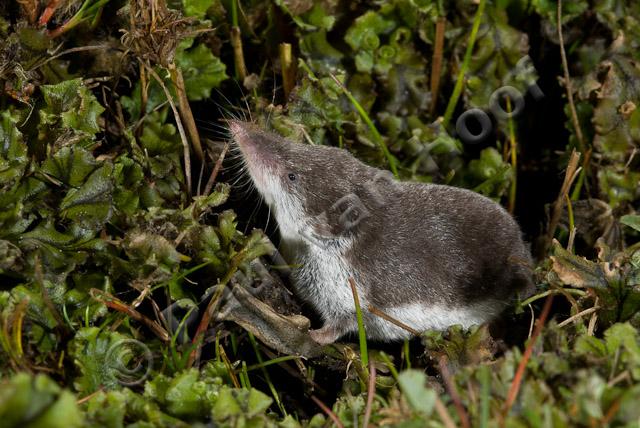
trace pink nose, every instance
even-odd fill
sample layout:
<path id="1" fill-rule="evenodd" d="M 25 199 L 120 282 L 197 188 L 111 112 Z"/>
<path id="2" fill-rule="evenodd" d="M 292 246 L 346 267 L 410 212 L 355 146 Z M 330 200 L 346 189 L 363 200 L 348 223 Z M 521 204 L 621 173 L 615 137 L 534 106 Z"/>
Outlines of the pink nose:
<path id="1" fill-rule="evenodd" d="M 233 138 L 235 139 L 246 134 L 246 127 L 243 122 L 235 120 L 231 120 L 227 123 L 229 123 L 229 128 L 231 132 Z"/>

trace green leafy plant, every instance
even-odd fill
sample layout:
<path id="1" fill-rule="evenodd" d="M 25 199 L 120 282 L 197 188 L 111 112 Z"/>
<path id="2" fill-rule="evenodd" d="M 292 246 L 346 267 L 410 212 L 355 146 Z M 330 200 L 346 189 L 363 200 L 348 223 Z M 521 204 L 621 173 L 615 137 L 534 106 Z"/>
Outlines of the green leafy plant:
<path id="1" fill-rule="evenodd" d="M 635 0 L 553 1 L 546 0 L 334 2 L 226 0 L 72 0 L 47 2 L 24 0 L 0 6 L 0 244 L 0 419 L 6 427 L 108 426 L 125 427 L 253 426 L 258 427 L 386 426 L 393 427 L 513 427 L 634 426 L 640 418 L 640 273 L 638 165 L 640 85 L 640 7 Z M 508 304 L 495 324 L 425 332 L 401 345 L 367 342 L 363 307 L 358 309 L 359 335 L 324 348 L 308 341 L 309 312 L 286 287 L 289 267 L 272 258 L 276 232 L 234 172 L 242 168 L 226 140 L 228 118 L 246 119 L 301 143 L 338 146 L 372 166 L 391 169 L 398 179 L 449 184 L 468 188 L 507 205 L 524 227 L 538 261 L 531 271 L 537 283 L 536 294 Z M 490 131 L 478 146 L 458 137 L 455 120 L 469 108 L 511 111 L 518 100 L 494 98 L 497 90 L 510 85 L 526 97 L 523 109 L 505 120 L 493 115 Z M 583 152 L 556 204 L 545 219 L 544 203 L 553 201 L 561 187 L 558 179 L 574 147 Z M 272 317 L 256 325 L 246 301 Z"/>

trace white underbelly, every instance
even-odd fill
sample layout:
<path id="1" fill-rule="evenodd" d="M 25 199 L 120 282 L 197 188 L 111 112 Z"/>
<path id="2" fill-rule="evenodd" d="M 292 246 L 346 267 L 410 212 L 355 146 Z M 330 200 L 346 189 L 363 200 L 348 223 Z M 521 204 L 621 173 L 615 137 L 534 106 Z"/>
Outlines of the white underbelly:
<path id="1" fill-rule="evenodd" d="M 479 325 L 494 317 L 500 309 L 500 305 L 496 302 L 490 301 L 484 301 L 462 308 L 453 308 L 435 304 L 431 305 L 424 303 L 412 303 L 387 309 L 383 311 L 392 318 L 419 332 L 430 330 L 444 330 L 453 325 L 460 325 L 465 329 L 475 325 Z M 365 326 L 368 339 L 389 340 L 409 338 L 412 334 L 407 330 L 391 322 L 372 314 L 368 313 L 366 317 Z"/>
<path id="2" fill-rule="evenodd" d="M 349 282 L 349 278 L 356 278 L 357 274 L 350 269 L 343 255 L 331 249 L 326 249 L 313 245 L 308 247 L 300 259 L 300 265 L 294 273 L 295 285 L 300 296 L 314 307 L 324 320 L 352 314 L 355 318 L 355 308 L 353 296 Z M 366 303 L 367 297 L 361 285 L 356 283 L 358 296 L 362 305 Z"/>

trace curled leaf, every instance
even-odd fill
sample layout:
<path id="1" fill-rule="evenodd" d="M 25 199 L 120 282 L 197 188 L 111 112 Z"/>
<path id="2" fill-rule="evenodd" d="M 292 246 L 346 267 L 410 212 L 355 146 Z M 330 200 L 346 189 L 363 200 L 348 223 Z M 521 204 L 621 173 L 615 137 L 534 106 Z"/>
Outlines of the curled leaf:
<path id="1" fill-rule="evenodd" d="M 556 240 L 554 243 L 554 254 L 551 258 L 553 265 L 553 270 L 558 276 L 560 280 L 569 285 L 582 288 L 604 288 L 608 287 L 608 282 L 605 273 L 600 265 L 590 261 L 583 257 L 577 256 L 562 248 Z"/>

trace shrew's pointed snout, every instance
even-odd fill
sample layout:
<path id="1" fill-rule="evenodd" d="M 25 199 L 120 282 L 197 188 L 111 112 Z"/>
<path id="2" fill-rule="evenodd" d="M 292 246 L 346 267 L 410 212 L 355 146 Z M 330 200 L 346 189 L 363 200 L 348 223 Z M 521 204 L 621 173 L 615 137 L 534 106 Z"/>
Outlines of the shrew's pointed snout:
<path id="1" fill-rule="evenodd" d="M 269 161 L 277 163 L 278 152 L 285 146 L 285 139 L 262 129 L 254 123 L 233 119 L 228 121 L 228 126 L 231 136 L 249 162 L 254 159 L 263 163 Z"/>
<path id="2" fill-rule="evenodd" d="M 250 122 L 233 119 L 227 122 L 231 136 L 239 148 L 249 172 L 259 189 L 263 188 L 266 177 L 273 174 L 279 167 L 280 162 L 277 155 L 273 137 L 268 133 L 262 130 L 256 125 Z"/>
<path id="3" fill-rule="evenodd" d="M 228 120 L 228 127 L 230 131 L 232 137 L 237 143 L 241 145 L 246 144 L 250 140 L 249 131 L 250 123 L 238 120 Z"/>
<path id="4" fill-rule="evenodd" d="M 232 138 L 239 147 L 245 158 L 249 157 L 250 158 L 257 157 L 260 137 L 259 130 L 255 129 L 255 125 L 249 122 L 246 122 L 234 119 L 228 121 L 228 126 Z"/>
<path id="5" fill-rule="evenodd" d="M 242 120 L 233 119 L 228 121 L 228 128 L 233 139 L 239 146 L 241 150 L 245 155 L 252 154 L 256 154 L 259 152 L 261 156 L 265 155 L 274 148 L 272 143 L 274 138 L 267 132 L 261 129 L 255 124 L 251 122 L 241 121 Z"/>

